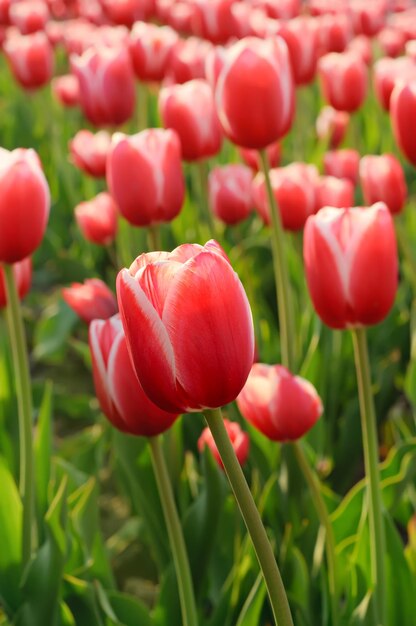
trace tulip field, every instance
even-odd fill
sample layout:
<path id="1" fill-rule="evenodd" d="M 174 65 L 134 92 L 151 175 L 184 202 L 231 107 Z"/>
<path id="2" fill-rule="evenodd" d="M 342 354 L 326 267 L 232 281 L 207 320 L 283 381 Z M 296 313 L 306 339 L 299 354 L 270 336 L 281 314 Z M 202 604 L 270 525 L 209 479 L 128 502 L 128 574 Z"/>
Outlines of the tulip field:
<path id="1" fill-rule="evenodd" d="M 0 0 L 0 626 L 416 626 L 416 3 L 412 0 Z"/>

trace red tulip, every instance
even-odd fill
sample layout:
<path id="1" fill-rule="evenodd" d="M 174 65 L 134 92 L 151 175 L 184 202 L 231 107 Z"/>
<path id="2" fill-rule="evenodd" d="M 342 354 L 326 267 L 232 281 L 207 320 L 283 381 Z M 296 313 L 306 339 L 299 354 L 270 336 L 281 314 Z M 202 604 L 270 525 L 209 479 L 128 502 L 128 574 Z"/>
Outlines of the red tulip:
<path id="1" fill-rule="evenodd" d="M 390 103 L 390 113 L 393 130 L 396 141 L 399 147 L 407 159 L 416 167 L 416 131 L 415 127 L 416 111 L 416 78 L 413 82 L 407 84 L 403 82 L 398 83 L 393 90 Z"/>
<path id="2" fill-rule="evenodd" d="M 253 5 L 263 9 L 271 18 L 278 19 L 287 19 L 293 18 L 299 15 L 301 6 L 300 4 L 300 0 L 278 0 L 278 2 L 275 0 L 251 0 Z"/>
<path id="3" fill-rule="evenodd" d="M 253 323 L 249 304 L 242 285 L 218 243 L 211 241 L 204 246 L 185 244 L 175 249 L 172 253 L 156 252 L 139 256 L 129 269 L 123 269 L 118 276 L 117 289 L 121 315 L 130 352 L 136 372 L 145 391 L 151 400 L 165 410 L 181 412 L 199 411 L 205 408 L 217 408 L 234 400 L 244 385 L 253 360 L 254 344 Z"/>
<path id="4" fill-rule="evenodd" d="M 232 9 L 235 0 L 211 0 L 208 2 L 205 0 L 194 0 L 194 12 L 192 16 L 191 26 L 194 33 L 195 34 L 216 44 L 226 43 L 232 37 L 236 35 L 237 31 L 237 23 L 234 15 Z"/>
<path id="5" fill-rule="evenodd" d="M 186 1 L 174 0 L 174 2 L 169 2 L 170 5 L 167 11 L 165 22 L 178 32 L 189 34 L 192 30 L 191 26 L 193 17 L 195 12 L 195 8 L 194 4 L 191 4 Z"/>
<path id="6" fill-rule="evenodd" d="M 378 41 L 381 48 L 384 54 L 389 57 L 395 58 L 402 54 L 404 50 L 406 39 L 405 35 L 400 31 L 396 29 L 389 27 L 385 27 L 379 32 L 378 37 Z"/>
<path id="7" fill-rule="evenodd" d="M 366 0 L 354 0 L 351 4 L 351 9 L 353 21 L 354 29 L 356 33 L 363 34 L 368 37 L 372 37 L 378 33 L 382 28 L 384 24 L 387 7 L 387 2 L 383 1 L 377 1 L 369 2 Z"/>
<path id="8" fill-rule="evenodd" d="M 79 130 L 69 144 L 70 152 L 74 164 L 80 169 L 92 176 L 98 178 L 105 177 L 106 173 L 106 166 L 107 158 L 111 145 L 111 135 L 106 131 L 100 131 L 95 134 L 88 130 Z"/>
<path id="9" fill-rule="evenodd" d="M 212 47 L 211 43 L 195 37 L 190 37 L 186 40 L 180 39 L 172 49 L 169 59 L 167 74 L 169 81 L 175 83 L 184 83 L 191 80 L 205 77 L 205 60 Z"/>
<path id="10" fill-rule="evenodd" d="M 286 42 L 288 48 L 294 80 L 297 85 L 304 85 L 310 83 L 315 77 L 318 58 L 318 33 L 316 21 L 308 16 L 300 16 L 285 23 L 281 30 L 280 35 Z"/>
<path id="11" fill-rule="evenodd" d="M 105 320 L 116 314 L 118 309 L 116 299 L 112 292 L 102 280 L 98 279 L 87 279 L 82 283 L 72 283 L 70 287 L 62 288 L 62 295 L 64 300 L 70 308 L 74 310 L 77 315 L 88 324 L 95 319 L 100 319 Z"/>
<path id="12" fill-rule="evenodd" d="M 130 27 L 138 20 L 146 20 L 150 18 L 154 12 L 154 0 L 100 0 L 105 13 L 112 22 Z"/>
<path id="13" fill-rule="evenodd" d="M 397 248 L 393 221 L 386 205 L 380 202 L 368 208 L 361 207 L 341 209 L 329 207 L 322 209 L 307 221 L 304 233 L 304 259 L 308 287 L 316 311 L 323 321 L 332 328 L 343 329 L 351 327 L 372 325 L 382 321 L 389 312 L 393 304 L 398 284 L 398 267 Z"/>
<path id="14" fill-rule="evenodd" d="M 268 365 L 259 363 L 253 365 L 246 384 L 237 399 L 239 409 L 244 418 L 271 440 L 280 442 L 297 440 L 304 435 L 311 429 L 323 412 L 322 402 L 312 384 L 303 378 L 293 375 L 284 367 L 280 365 Z"/>
<path id="15" fill-rule="evenodd" d="M 346 52 L 342 53 L 330 53 L 321 58 L 318 64 L 318 69 L 321 80 L 324 97 L 329 104 L 338 110 L 352 112 L 357 110 L 363 103 L 367 94 L 367 88 L 368 76 L 366 66 L 360 57 L 354 52 Z"/>
<path id="16" fill-rule="evenodd" d="M 48 185 L 42 170 L 38 156 L 34 150 L 17 149 L 10 152 L 0 147 L 0 262 L 12 264 L 22 260 L 33 253 L 39 246 L 43 238 L 48 220 L 50 208 L 50 195 Z"/>
<path id="17" fill-rule="evenodd" d="M 245 162 L 249 167 L 255 171 L 259 171 L 261 168 L 261 163 L 260 156 L 258 150 L 254 150 L 243 148 L 239 148 L 240 155 Z M 275 168 L 280 165 L 282 149 L 281 148 L 281 144 L 277 142 L 269 145 L 266 149 L 267 159 L 268 163 L 271 168 Z"/>
<path id="18" fill-rule="evenodd" d="M 361 159 L 359 170 L 364 199 L 367 204 L 373 204 L 379 201 L 384 202 L 393 214 L 400 213 L 407 199 L 407 188 L 403 169 L 397 158 L 390 154 L 386 154 L 378 156 L 366 156 Z"/>
<path id="19" fill-rule="evenodd" d="M 350 16 L 342 12 L 338 14 L 325 14 L 318 18 L 319 46 L 321 55 L 328 53 L 333 52 L 339 53 L 344 51 L 353 36 L 352 22 Z"/>
<path id="20" fill-rule="evenodd" d="M 224 418 L 223 422 L 238 461 L 239 461 L 240 465 L 244 465 L 247 459 L 249 453 L 250 441 L 248 434 L 241 429 L 240 425 L 236 422 L 232 422 Z M 209 428 L 205 428 L 202 432 L 198 440 L 198 450 L 202 453 L 205 447 L 208 447 L 221 469 L 223 469 L 223 464 L 215 442 L 211 432 Z"/>
<path id="21" fill-rule="evenodd" d="M 358 35 L 351 40 L 348 45 L 346 49 L 347 52 L 353 52 L 357 54 L 367 66 L 370 66 L 373 58 L 372 43 L 371 39 L 364 35 Z"/>
<path id="22" fill-rule="evenodd" d="M 342 208 L 352 207 L 354 203 L 354 185 L 348 178 L 338 178 L 331 176 L 321 176 L 317 184 L 316 191 L 316 211 L 326 206 Z"/>
<path id="23" fill-rule="evenodd" d="M 79 103 L 79 85 L 77 77 L 71 74 L 68 74 L 57 77 L 52 80 L 52 90 L 55 97 L 64 107 L 76 107 Z"/>
<path id="24" fill-rule="evenodd" d="M 216 86 L 219 75 L 224 65 L 226 56 L 226 48 L 219 46 L 213 46 L 206 56 L 205 61 L 205 77 L 214 92 Z"/>
<path id="25" fill-rule="evenodd" d="M 187 162 L 206 158 L 216 155 L 221 150 L 223 135 L 215 107 L 214 98 L 211 88 L 207 82 L 198 78 L 181 85 L 173 85 L 162 89 L 159 96 L 159 111 L 164 126 L 177 132 L 181 143 L 182 156 Z"/>
<path id="26" fill-rule="evenodd" d="M 374 86 L 376 95 L 379 102 L 385 111 L 388 111 L 390 107 L 390 99 L 393 90 L 397 82 L 404 82 L 408 83 L 416 79 L 416 63 L 412 60 L 406 57 L 400 57 L 396 59 L 384 58 L 377 61 L 374 65 Z"/>
<path id="27" fill-rule="evenodd" d="M 117 232 L 117 219 L 118 213 L 116 205 L 112 197 L 107 192 L 102 192 L 90 201 L 80 203 L 75 209 L 75 215 L 77 223 L 86 240 L 99 245 L 107 245 L 113 241 Z"/>
<path id="28" fill-rule="evenodd" d="M 89 328 L 89 342 L 92 359 L 94 385 L 101 409 L 112 424 L 119 430 L 134 435 L 150 437 L 160 434 L 169 428 L 177 418 L 177 414 L 166 413 L 151 402 L 144 392 L 132 366 L 121 321 L 118 315 L 106 320 L 93 320 Z"/>
<path id="29" fill-rule="evenodd" d="M 44 29 L 49 17 L 49 13 L 48 8 L 45 2 L 41 1 L 29 0 L 31 1 L 14 2 L 10 5 L 9 14 L 11 24 L 17 27 L 22 34 L 30 34 Z"/>
<path id="30" fill-rule="evenodd" d="M 65 22 L 63 33 L 63 44 L 68 55 L 74 54 L 81 55 L 91 44 L 94 39 L 97 28 L 90 22 L 79 19 Z"/>
<path id="31" fill-rule="evenodd" d="M 143 81 L 153 81 L 160 82 L 166 74 L 171 53 L 179 38 L 178 34 L 169 26 L 159 27 L 153 24 L 144 22 L 136 22 L 134 25 L 130 35 L 130 53 L 134 69 L 137 77 Z"/>
<path id="32" fill-rule="evenodd" d="M 327 141 L 330 148 L 335 149 L 341 144 L 345 136 L 349 124 L 350 118 L 349 114 L 344 111 L 338 111 L 330 106 L 325 106 L 321 111 L 316 121 L 316 131 L 319 139 Z"/>
<path id="33" fill-rule="evenodd" d="M 122 215 L 133 225 L 144 226 L 173 220 L 179 213 L 183 204 L 185 193 L 185 184 L 182 170 L 180 142 L 175 130 L 148 129 L 130 137 L 119 133 L 113 136 L 113 143 L 108 157 L 107 170 L 107 183 Z"/>
<path id="34" fill-rule="evenodd" d="M 132 116 L 135 106 L 135 89 L 134 76 L 128 52 L 125 48 L 98 46 L 89 48 L 81 56 L 71 55 L 71 70 L 78 77 L 80 89 L 80 101 L 84 114 L 90 122 L 98 126 L 103 125 L 118 125 L 124 123 Z"/>
<path id="35" fill-rule="evenodd" d="M 5 41 L 3 48 L 15 79 L 26 89 L 36 89 L 41 87 L 48 83 L 52 75 L 54 62 L 53 61 L 53 50 L 46 35 L 42 32 L 38 32 L 28 35 L 22 35 L 15 33 Z"/>
<path id="36" fill-rule="evenodd" d="M 31 256 L 21 261 L 14 264 L 13 269 L 14 276 L 17 287 L 19 298 L 23 299 L 30 289 L 32 276 L 32 265 Z M 7 307 L 7 298 L 6 287 L 4 279 L 4 270 L 0 265 L 0 309 Z"/>
<path id="37" fill-rule="evenodd" d="M 347 178 L 355 185 L 358 179 L 360 155 L 356 150 L 350 149 L 344 149 L 342 150 L 335 150 L 327 152 L 324 156 L 324 173 L 327 175 L 339 178 Z"/>
<path id="38" fill-rule="evenodd" d="M 251 169 L 243 165 L 234 164 L 214 168 L 210 173 L 208 181 L 209 197 L 209 201 L 211 209 L 215 216 L 227 224 L 235 224 L 247 218 L 252 210 L 252 197 L 251 190 L 253 175 Z"/>
<path id="39" fill-rule="evenodd" d="M 235 44 L 227 51 L 225 63 L 218 79 L 215 95 L 219 117 L 225 133 L 235 144 L 246 148 L 261 149 L 283 137 L 290 130 L 294 113 L 294 86 L 287 47 L 283 40 L 279 38 L 264 40 L 249 37 L 241 40 Z"/>

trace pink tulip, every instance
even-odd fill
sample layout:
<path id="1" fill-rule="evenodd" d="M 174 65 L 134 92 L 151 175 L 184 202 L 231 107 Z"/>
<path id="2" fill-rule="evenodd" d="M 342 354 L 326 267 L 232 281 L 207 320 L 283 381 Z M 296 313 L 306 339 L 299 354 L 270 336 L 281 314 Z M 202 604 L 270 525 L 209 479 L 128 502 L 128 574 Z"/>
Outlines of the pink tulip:
<path id="1" fill-rule="evenodd" d="M 211 0 L 208 2 L 205 0 L 194 0 L 194 12 L 192 17 L 191 26 L 195 34 L 216 44 L 226 43 L 230 38 L 236 35 L 237 29 L 237 23 L 234 15 L 232 9 L 235 0 Z"/>
<path id="2" fill-rule="evenodd" d="M 244 220 L 249 216 L 253 206 L 251 190 L 253 175 L 251 169 L 243 165 L 234 164 L 214 168 L 210 173 L 208 180 L 209 201 L 210 207 L 214 215 L 225 223 L 232 225 Z"/>
<path id="3" fill-rule="evenodd" d="M 318 57 L 318 33 L 316 21 L 308 16 L 300 16 L 285 23 L 281 30 L 280 35 L 286 42 L 288 48 L 294 80 L 297 85 L 304 85 L 312 82 L 315 76 L 316 72 Z"/>
<path id="4" fill-rule="evenodd" d="M 240 465 L 244 465 L 247 459 L 249 453 L 250 441 L 248 434 L 241 429 L 240 425 L 236 422 L 232 422 L 224 418 L 223 422 L 238 461 L 239 461 Z M 202 432 L 198 440 L 198 450 L 202 453 L 205 447 L 209 448 L 214 458 L 221 469 L 223 469 L 223 464 L 215 442 L 212 434 L 209 428 L 205 428 Z"/>
<path id="5" fill-rule="evenodd" d="M 111 135 L 106 131 L 100 131 L 94 134 L 88 130 L 79 130 L 69 144 L 69 146 L 72 159 L 75 165 L 86 173 L 96 178 L 101 178 L 106 176 L 106 167 L 107 157 L 110 150 L 111 142 Z"/>
<path id="6" fill-rule="evenodd" d="M 30 1 L 13 2 L 10 6 L 9 13 L 10 22 L 19 29 L 20 32 L 25 35 L 44 30 L 44 29 L 49 17 L 49 13 L 48 8 L 45 2 L 41 1 L 30 0 Z"/>
<path id="7" fill-rule="evenodd" d="M 70 287 L 62 288 L 62 295 L 64 300 L 71 309 L 84 321 L 89 324 L 93 319 L 107 319 L 116 314 L 118 309 L 116 299 L 112 292 L 102 280 L 98 279 L 87 279 L 82 283 L 72 283 Z"/>
<path id="8" fill-rule="evenodd" d="M 14 264 L 13 265 L 13 271 L 19 297 L 21 300 L 25 297 L 29 291 L 31 286 L 32 272 L 32 264 L 31 257 L 28 257 Z M 0 266 L 0 309 L 7 307 L 7 298 L 3 267 Z"/>
<path id="9" fill-rule="evenodd" d="M 113 241 L 117 232 L 117 221 L 118 213 L 116 205 L 110 194 L 103 192 L 91 200 L 80 203 L 75 209 L 75 215 L 77 223 L 86 240 L 99 245 L 107 245 Z"/>
<path id="10" fill-rule="evenodd" d="M 341 150 L 335 150 L 327 152 L 324 156 L 324 171 L 325 175 L 333 176 L 339 178 L 347 178 L 355 185 L 358 180 L 360 155 L 356 150 L 350 149 L 345 149 Z"/>
<path id="11" fill-rule="evenodd" d="M 407 189 L 405 177 L 403 169 L 397 158 L 390 154 L 384 154 L 379 156 L 368 155 L 363 157 L 360 162 L 359 172 L 363 191 L 364 199 L 367 204 L 373 204 L 380 201 L 384 202 L 387 206 L 392 214 L 397 214 L 403 209 L 407 196 Z"/>
<path id="12" fill-rule="evenodd" d="M 363 104 L 367 94 L 368 75 L 366 66 L 360 57 L 355 52 L 345 52 L 343 53 L 330 53 L 321 58 L 318 65 L 318 69 L 322 84 L 322 88 L 325 100 L 334 108 L 341 111 L 354 112 Z"/>
<path id="13" fill-rule="evenodd" d="M 6 39 L 3 48 L 14 76 L 17 81 L 26 89 L 36 89 L 41 87 L 48 83 L 52 76 L 54 63 L 53 58 L 53 50 L 46 35 L 42 32 L 38 32 L 28 35 L 20 35 L 16 33 Z"/>
<path id="14" fill-rule="evenodd" d="M 416 167 L 416 134 L 415 130 L 416 102 L 416 79 L 407 85 L 405 82 L 399 82 L 394 88 L 391 96 L 390 109 L 390 114 L 395 138 L 399 147 L 407 159 Z"/>
<path id="15" fill-rule="evenodd" d="M 100 0 L 106 15 L 112 22 L 130 27 L 138 20 L 148 20 L 154 12 L 154 0 Z"/>
<path id="16" fill-rule="evenodd" d="M 321 111 L 316 121 L 316 131 L 319 139 L 327 141 L 330 148 L 335 149 L 341 144 L 346 134 L 350 119 L 350 117 L 348 113 L 344 111 L 338 111 L 330 106 L 325 106 Z"/>
<path id="17" fill-rule="evenodd" d="M 384 27 L 379 33 L 377 38 L 380 46 L 384 54 L 389 57 L 395 58 L 402 54 L 404 50 L 405 46 L 406 38 L 404 34 L 400 31 L 396 29 L 389 27 Z"/>
<path id="18" fill-rule="evenodd" d="M 179 36 L 174 30 L 167 26 L 159 27 L 153 24 L 144 22 L 136 22 L 130 34 L 130 53 L 134 69 L 137 77 L 143 81 L 150 81 L 161 82 L 166 73 L 173 48 L 179 40 Z"/>
<path id="19" fill-rule="evenodd" d="M 333 176 L 321 176 L 318 181 L 316 188 L 316 211 L 326 206 L 341 208 L 345 208 L 353 206 L 354 202 L 354 185 L 348 178 L 337 178 Z"/>
<path id="20" fill-rule="evenodd" d="M 385 111 L 389 111 L 391 94 L 397 82 L 404 82 L 408 83 L 412 81 L 416 81 L 416 62 L 407 57 L 400 57 L 396 59 L 384 58 L 377 61 L 374 66 L 374 86 L 376 95 L 379 102 Z"/>
<path id="21" fill-rule="evenodd" d="M 71 74 L 70 74 L 57 77 L 52 80 L 52 90 L 55 97 L 64 107 L 76 107 L 79 103 L 79 85 L 77 77 Z"/>
<path id="22" fill-rule="evenodd" d="M 253 150 L 245 148 L 239 148 L 240 155 L 244 161 L 252 170 L 257 171 L 261 170 L 261 163 L 260 156 L 258 150 Z M 271 168 L 275 168 L 279 166 L 281 161 L 282 154 L 282 150 L 281 145 L 278 141 L 269 145 L 265 148 L 268 163 Z"/>
<path id="23" fill-rule="evenodd" d="M 212 44 L 196 37 L 190 37 L 186 40 L 180 39 L 172 49 L 169 59 L 167 74 L 169 81 L 175 83 L 184 83 L 193 79 L 205 78 L 205 61 L 206 57 L 212 48 Z"/>

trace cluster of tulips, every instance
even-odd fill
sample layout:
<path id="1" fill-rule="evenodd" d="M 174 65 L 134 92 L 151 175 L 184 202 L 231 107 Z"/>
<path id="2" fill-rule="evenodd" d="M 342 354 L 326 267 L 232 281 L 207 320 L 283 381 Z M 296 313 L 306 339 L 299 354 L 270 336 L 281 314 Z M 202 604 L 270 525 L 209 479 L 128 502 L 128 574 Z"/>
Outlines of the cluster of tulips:
<path id="1" fill-rule="evenodd" d="M 30 94 L 48 84 L 56 109 L 79 109 L 88 122 L 70 138 L 67 156 L 84 177 L 96 179 L 101 193 L 74 206 L 73 218 L 87 243 L 107 250 L 118 279 L 111 284 L 96 276 L 62 288 L 62 298 L 88 326 L 89 363 L 100 409 L 115 430 L 147 440 L 169 539 L 183 625 L 212 624 L 210 609 L 198 603 L 189 555 L 161 442 L 183 413 L 203 413 L 207 425 L 196 442 L 201 454 L 211 453 L 230 484 L 259 562 L 260 578 L 247 600 L 246 614 L 260 597 L 259 617 L 239 619 L 238 624 L 408 626 L 414 623 L 414 614 L 399 613 L 395 603 L 390 545 L 392 519 L 383 500 L 378 430 L 365 328 L 381 323 L 391 312 L 401 278 L 416 289 L 416 269 L 411 240 L 402 220 L 416 166 L 416 7 L 404 0 L 26 0 L 0 0 L 1 45 L 14 79 Z M 14 556 L 0 560 L 0 622 L 27 626 L 81 624 L 62 599 L 36 622 L 25 594 L 31 579 L 51 573 L 36 498 L 37 465 L 33 452 L 34 423 L 30 365 L 20 302 L 31 289 L 32 257 L 45 239 L 51 203 L 49 186 L 35 149 L 0 149 L 0 306 L 6 310 L 19 416 L 18 455 L 19 538 Z M 342 570 L 349 565 L 339 546 L 345 540 L 331 515 L 335 507 L 323 488 L 314 457 L 304 439 L 326 409 L 314 385 L 302 375 L 299 317 L 296 310 L 299 285 L 293 279 L 293 262 L 303 265 L 308 293 L 318 317 L 327 327 L 352 333 L 361 421 L 364 484 L 357 524 L 367 532 L 365 591 L 361 603 L 350 606 L 350 581 Z M 311 496 L 310 518 L 319 520 L 321 560 L 326 576 L 316 615 L 299 616 L 279 567 L 282 556 L 269 535 L 243 469 L 250 455 L 250 434 L 254 431 L 289 448 Z M 267 263 L 273 268 L 278 334 L 274 363 L 262 363 L 244 276 L 240 280 L 227 253 L 230 239 L 244 253 L 244 224 L 254 224 L 272 248 Z M 302 140 L 309 92 L 323 102 L 313 130 L 318 157 L 314 162 L 286 160 L 287 137 Z M 391 123 L 395 153 L 364 154 L 357 116 L 371 99 L 380 139 Z M 198 244 L 173 229 L 191 195 L 194 205 L 191 219 Z M 110 624 L 133 624 L 106 602 Z M 133 249 L 137 230 L 147 232 L 147 248 Z M 406 579 L 406 589 L 416 590 L 416 567 Z M 223 417 L 220 409 L 236 401 L 231 420 Z M 5 580 L 10 575 L 17 580 L 13 594 Z M 282 459 L 278 472 L 293 471 Z M 397 241 L 404 262 L 401 275 Z M 45 519 L 53 517 L 54 499 Z M 354 148 L 342 147 L 348 137 Z M 366 206 L 354 206 L 358 197 Z"/>

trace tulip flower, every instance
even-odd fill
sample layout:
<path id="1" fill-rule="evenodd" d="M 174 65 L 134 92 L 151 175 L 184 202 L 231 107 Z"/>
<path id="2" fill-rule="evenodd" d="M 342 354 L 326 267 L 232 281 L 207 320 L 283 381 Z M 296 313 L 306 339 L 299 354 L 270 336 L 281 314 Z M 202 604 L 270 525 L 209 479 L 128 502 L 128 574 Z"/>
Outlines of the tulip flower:
<path id="1" fill-rule="evenodd" d="M 319 139 L 327 141 L 330 148 L 335 149 L 341 144 L 345 136 L 349 123 L 350 117 L 348 113 L 344 111 L 338 111 L 330 106 L 325 106 L 321 111 L 316 121 L 316 131 Z"/>
<path id="2" fill-rule="evenodd" d="M 152 437 L 161 433 L 168 429 L 177 418 L 177 414 L 167 413 L 151 402 L 144 392 L 132 366 L 121 321 L 118 314 L 108 319 L 94 319 L 89 326 L 89 342 L 92 359 L 93 374 L 95 389 L 102 411 L 113 425 L 119 430 L 138 436 Z"/>
<path id="3" fill-rule="evenodd" d="M 38 32 L 28 35 L 20 35 L 16 33 L 6 39 L 3 48 L 15 79 L 26 89 L 36 89 L 41 87 L 48 83 L 52 75 L 53 69 L 53 50 L 46 35 L 42 32 Z"/>
<path id="4" fill-rule="evenodd" d="M 241 429 L 240 425 L 236 422 L 229 421 L 228 419 L 223 419 L 224 425 L 239 463 L 243 466 L 247 459 L 249 453 L 250 441 L 248 434 Z M 205 428 L 202 432 L 198 440 L 198 450 L 202 453 L 205 447 L 209 448 L 215 460 L 222 470 L 224 467 L 219 452 L 212 434 L 209 428 Z"/>
<path id="5" fill-rule="evenodd" d="M 398 283 L 398 267 L 397 248 L 393 221 L 386 205 L 380 202 L 368 208 L 359 207 L 342 209 L 326 207 L 307 220 L 304 233 L 304 257 L 307 283 L 314 306 L 321 319 L 331 328 L 342 329 L 376 324 L 384 319 L 393 305 Z"/>
<path id="6" fill-rule="evenodd" d="M 162 89 L 159 98 L 159 110 L 164 127 L 172 129 L 178 134 L 181 143 L 182 157 L 187 161 L 194 161 L 216 155 L 221 149 L 223 135 L 215 107 L 214 98 L 209 84 L 205 80 L 196 79 L 181 85 L 173 85 Z"/>
<path id="7" fill-rule="evenodd" d="M 139 20 L 146 20 L 150 18 L 154 12 L 154 0 L 100 0 L 105 13 L 110 20 L 114 23 L 131 27 L 133 23 Z"/>
<path id="8" fill-rule="evenodd" d="M 113 141 L 107 163 L 107 180 L 111 193 L 117 204 L 122 215 L 132 224 L 138 226 L 146 226 L 171 221 L 179 214 L 184 200 L 185 186 L 181 162 L 181 152 L 179 138 L 174 130 L 148 129 L 135 135 L 129 136 L 118 133 L 113 136 Z"/>
<path id="9" fill-rule="evenodd" d="M 205 61 L 205 77 L 214 92 L 216 86 L 219 75 L 224 65 L 226 53 L 226 48 L 221 46 L 215 46 L 207 53 Z"/>
<path id="10" fill-rule="evenodd" d="M 117 290 L 121 316 L 129 348 L 137 375 L 148 397 L 162 408 L 169 411 L 188 412 L 220 407 L 234 400 L 244 385 L 253 361 L 254 339 L 252 318 L 249 304 L 242 285 L 218 243 L 211 241 L 204 245 L 182 244 L 171 253 L 155 252 L 139 256 L 128 269 L 122 269 L 117 278 Z"/>
<path id="11" fill-rule="evenodd" d="M 234 164 L 214 168 L 210 173 L 208 180 L 209 201 L 210 207 L 214 215 L 225 223 L 232 225 L 244 220 L 248 217 L 252 209 L 252 197 L 251 190 L 253 175 L 251 169 L 243 165 Z"/>
<path id="12" fill-rule="evenodd" d="M 358 35 L 351 40 L 346 48 L 346 52 L 352 52 L 357 54 L 362 60 L 366 66 L 370 66 L 372 62 L 373 57 L 372 44 L 371 39 L 364 35 Z"/>
<path id="13" fill-rule="evenodd" d="M 171 53 L 173 48 L 179 40 L 178 34 L 169 26 L 159 27 L 153 24 L 144 22 L 136 22 L 134 25 L 130 34 L 130 44 L 129 48 L 134 70 L 138 78 L 142 81 L 151 81 L 160 82 L 165 76 L 168 66 Z"/>
<path id="14" fill-rule="evenodd" d="M 13 268 L 14 277 L 18 293 L 20 299 L 23 299 L 29 291 L 31 286 L 32 272 L 32 265 L 31 256 L 16 263 L 12 266 Z M 7 307 L 7 298 L 3 267 L 0 266 L 0 309 Z"/>
<path id="15" fill-rule="evenodd" d="M 195 0 L 191 24 L 194 34 L 210 41 L 215 44 L 221 44 L 226 42 L 237 33 L 237 23 L 232 8 L 236 0 L 211 0 L 208 2 L 205 0 Z"/>
<path id="16" fill-rule="evenodd" d="M 380 201 L 385 203 L 392 214 L 397 214 L 401 211 L 406 201 L 407 195 L 407 188 L 403 169 L 397 158 L 390 154 L 383 154 L 385 155 L 375 156 L 369 155 L 362 158 L 360 162 L 359 173 L 365 202 L 370 205 Z"/>
<path id="17" fill-rule="evenodd" d="M 268 438 L 280 442 L 297 440 L 304 435 L 311 429 L 323 412 L 322 403 L 313 385 L 301 377 L 292 375 L 288 369 L 280 365 L 268 365 L 260 363 L 254 363 L 246 383 L 237 400 L 238 408 L 245 419 Z"/>
<path id="18" fill-rule="evenodd" d="M 330 53 L 324 56 L 319 60 L 318 67 L 318 71 L 320 76 L 324 98 L 334 108 L 341 111 L 354 112 L 363 104 L 367 94 L 368 75 L 366 66 L 362 59 L 354 52 L 344 52 L 342 53 Z"/>
<path id="19" fill-rule="evenodd" d="M 332 176 L 339 178 L 347 178 L 355 185 L 358 179 L 360 155 L 356 150 L 350 149 L 345 149 L 341 150 L 335 150 L 327 152 L 324 156 L 324 171 L 325 175 Z"/>
<path id="20" fill-rule="evenodd" d="M 326 206 L 342 208 L 352 207 L 354 203 L 354 185 L 348 178 L 338 178 L 331 176 L 321 176 L 318 181 L 316 187 L 316 211 Z"/>
<path id="21" fill-rule="evenodd" d="M 106 177 L 106 167 L 107 157 L 110 150 L 111 142 L 111 135 L 106 131 L 100 131 L 95 134 L 88 130 L 79 130 L 69 144 L 69 146 L 72 159 L 75 165 L 86 173 L 96 178 Z"/>
<path id="22" fill-rule="evenodd" d="M 381 30 L 384 24 L 386 11 L 387 7 L 387 3 L 383 2 L 376 2 L 370 3 L 365 0 L 354 0 L 351 4 L 351 11 L 354 29 L 356 33 L 365 35 L 368 37 L 373 37 Z"/>
<path id="23" fill-rule="evenodd" d="M 413 83 L 406 84 L 405 82 L 397 84 L 393 90 L 391 97 L 390 108 L 390 114 L 394 135 L 397 143 L 406 158 L 416 167 L 416 134 L 414 131 L 414 123 L 416 112 L 416 77 Z"/>
<path id="24" fill-rule="evenodd" d="M 265 40 L 249 37 L 241 40 L 227 50 L 225 63 L 217 82 L 215 95 L 218 114 L 225 133 L 234 143 L 245 148 L 262 149 L 284 136 L 290 130 L 294 113 L 294 85 L 287 46 L 281 38 Z"/>
<path id="25" fill-rule="evenodd" d="M 316 21 L 308 16 L 301 16 L 287 22 L 281 30 L 280 35 L 285 41 L 288 47 L 289 54 L 294 80 L 297 85 L 305 85 L 313 81 L 315 76 L 318 58 L 318 33 Z"/>
<path id="26" fill-rule="evenodd" d="M 338 14 L 327 14 L 323 15 L 318 18 L 319 47 L 321 55 L 332 52 L 339 53 L 344 51 L 353 36 L 353 30 L 350 16 L 343 12 Z"/>
<path id="27" fill-rule="evenodd" d="M 77 77 L 71 74 L 68 74 L 57 77 L 52 80 L 52 91 L 56 99 L 65 107 L 74 107 L 79 105 L 79 85 Z"/>
<path id="28" fill-rule="evenodd" d="M 406 57 L 400 57 L 396 59 L 386 58 L 379 59 L 374 65 L 374 85 L 375 93 L 380 104 L 386 112 L 390 110 L 390 101 L 392 93 L 396 83 L 401 82 L 409 83 L 416 80 L 416 62 Z"/>
<path id="29" fill-rule="evenodd" d="M 257 171 L 261 170 L 261 165 L 259 153 L 257 150 L 253 150 L 244 148 L 239 148 L 240 155 L 244 161 L 252 170 Z M 280 165 L 282 149 L 281 148 L 281 143 L 276 142 L 271 144 L 265 149 L 267 157 L 267 161 L 270 167 L 275 168 Z"/>
<path id="30" fill-rule="evenodd" d="M 80 318 L 88 324 L 95 319 L 101 319 L 105 320 L 116 314 L 118 309 L 116 299 L 112 292 L 102 280 L 98 279 L 87 279 L 82 283 L 74 283 L 69 287 L 62 289 L 62 295 L 64 300 L 74 311 Z"/>
<path id="31" fill-rule="evenodd" d="M 128 52 L 125 48 L 98 45 L 88 48 L 81 56 L 71 55 L 71 70 L 78 77 L 80 89 L 80 103 L 85 115 L 90 122 L 98 126 L 103 125 L 118 125 L 124 123 L 132 116 L 135 106 L 135 90 L 134 75 Z"/>
<path id="32" fill-rule="evenodd" d="M 406 41 L 406 36 L 400 31 L 394 28 L 388 27 L 384 27 L 379 33 L 377 38 L 380 46 L 384 54 L 389 57 L 395 58 L 402 54 L 404 50 Z"/>
<path id="33" fill-rule="evenodd" d="M 50 208 L 50 195 L 49 188 L 41 167 L 39 159 L 35 151 L 31 149 L 16 149 L 10 152 L 0 147 L 0 262 L 12 264 L 22 260 L 33 253 L 39 246 L 43 238 L 48 220 Z"/>
<path id="34" fill-rule="evenodd" d="M 190 37 L 186 40 L 180 39 L 172 49 L 169 59 L 167 71 L 167 77 L 170 82 L 181 84 L 194 79 L 205 78 L 205 59 L 212 48 L 212 44 L 196 37 Z"/>
<path id="35" fill-rule="evenodd" d="M 117 232 L 117 219 L 118 213 L 116 204 L 110 194 L 103 192 L 91 200 L 80 203 L 75 209 L 75 215 L 77 223 L 86 240 L 99 245 L 107 245 L 113 241 Z"/>
<path id="36" fill-rule="evenodd" d="M 14 2 L 10 5 L 9 16 L 11 24 L 17 27 L 21 33 L 25 35 L 44 30 L 44 29 L 49 17 L 49 11 L 46 3 L 42 1 L 31 0 L 29 1 Z"/>

